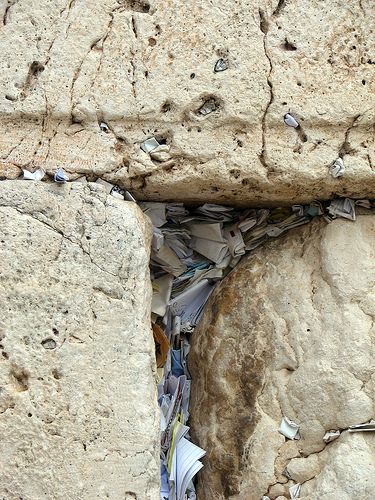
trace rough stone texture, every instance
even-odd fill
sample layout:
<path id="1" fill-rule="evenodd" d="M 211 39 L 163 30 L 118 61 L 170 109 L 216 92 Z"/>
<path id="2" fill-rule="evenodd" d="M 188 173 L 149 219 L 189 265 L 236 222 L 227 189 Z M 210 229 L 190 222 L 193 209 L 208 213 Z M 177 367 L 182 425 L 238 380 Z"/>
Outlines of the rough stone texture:
<path id="1" fill-rule="evenodd" d="M 302 482 L 301 498 L 308 500 L 355 499 L 367 500 L 373 497 L 375 485 L 374 433 L 350 434 L 345 429 L 352 424 L 365 422 L 374 417 L 375 361 L 375 245 L 375 216 L 362 214 L 355 223 L 340 219 L 328 225 L 322 220 L 316 221 L 258 249 L 242 261 L 211 296 L 204 316 L 193 336 L 191 353 L 189 358 L 193 379 L 191 410 L 193 434 L 199 445 L 208 450 L 199 485 L 201 497 L 207 500 L 227 499 L 258 500 L 268 492 L 271 499 L 288 492 L 278 485 L 289 482 L 282 473 L 286 467 L 294 482 Z M 277 431 L 283 414 L 300 424 L 301 441 L 288 441 Z M 324 432 L 331 429 L 343 429 L 341 436 L 327 446 L 323 441 Z"/>
<path id="2" fill-rule="evenodd" d="M 0 41 L 2 52 L 0 79 L 0 119 L 3 131 L 0 142 L 0 160 L 8 164 L 12 175 L 12 166 L 45 167 L 50 174 L 57 166 L 64 166 L 72 176 L 86 174 L 93 180 L 99 176 L 131 189 L 138 198 L 229 202 L 233 204 L 274 204 L 328 198 L 334 193 L 367 198 L 375 189 L 375 157 L 373 132 L 375 95 L 374 89 L 375 39 L 373 25 L 375 6 L 372 0 L 334 0 L 327 2 L 316 0 L 243 0 L 215 2 L 204 0 L 0 0 Z M 139 142 L 154 134 L 170 146 L 169 154 L 153 159 L 139 149 Z M 342 179 L 332 179 L 327 168 L 341 154 L 348 170 Z M 215 99 L 218 109 L 204 118 L 196 112 L 207 98 Z M 285 126 L 282 117 L 290 110 L 302 124 L 300 132 Z M 228 60 L 229 70 L 214 74 L 213 67 L 220 56 Z M 109 133 L 101 132 L 97 123 L 104 119 L 110 127 Z"/>
<path id="3" fill-rule="evenodd" d="M 149 322 L 151 289 L 148 270 L 150 227 L 136 205 L 108 197 L 98 185 L 56 185 L 23 181 L 5 181 L 0 183 L 0 302 L 1 306 L 0 353 L 0 497 L 7 500 L 74 499 L 157 499 L 159 483 L 159 427 L 153 368 L 155 364 L 153 341 Z"/>

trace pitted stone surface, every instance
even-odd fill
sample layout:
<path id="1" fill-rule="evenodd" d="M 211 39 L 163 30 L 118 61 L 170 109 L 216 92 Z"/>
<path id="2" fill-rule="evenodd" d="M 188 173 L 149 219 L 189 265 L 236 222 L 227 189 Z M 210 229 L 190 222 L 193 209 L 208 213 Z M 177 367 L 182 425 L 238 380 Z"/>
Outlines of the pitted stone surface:
<path id="1" fill-rule="evenodd" d="M 136 205 L 107 196 L 98 185 L 61 185 L 20 181 L 0 182 L 0 299 L 1 307 L 0 342 L 1 346 L 0 367 L 0 497 L 8 500 L 73 499 L 156 499 L 158 494 L 159 478 L 159 429 L 154 377 L 154 346 L 149 322 L 151 290 L 148 271 L 150 226 Z"/>
<path id="2" fill-rule="evenodd" d="M 193 437 L 208 452 L 199 482 L 199 495 L 206 500 L 217 499 L 259 500 L 266 493 L 272 499 L 289 492 L 281 487 L 289 482 L 284 473 L 285 467 L 292 479 L 287 486 L 302 482 L 301 499 L 317 500 L 335 498 L 368 500 L 375 490 L 374 433 L 351 434 L 346 430 L 350 425 L 364 423 L 375 417 L 374 397 L 375 349 L 374 333 L 375 301 L 375 216 L 360 214 L 355 222 L 336 220 L 328 225 L 322 220 L 318 220 L 258 249 L 244 259 L 220 285 L 210 298 L 203 318 L 193 335 L 189 363 L 193 380 L 191 405 Z M 301 440 L 289 441 L 277 431 L 283 415 L 300 425 Z M 322 437 L 330 428 L 344 431 L 338 439 L 326 445 Z"/>
<path id="3" fill-rule="evenodd" d="M 213 201 L 232 204 L 273 205 L 343 195 L 359 198 L 371 196 L 375 188 L 373 124 L 375 120 L 374 66 L 375 62 L 374 5 L 370 0 L 357 1 L 247 0 L 214 2 L 207 0 L 56 0 L 1 0 L 0 5 L 2 59 L 0 77 L 0 121 L 4 132 L 0 140 L 0 168 L 11 178 L 18 167 L 34 168 L 43 166 L 50 174 L 60 165 L 73 177 L 84 174 L 92 180 L 103 177 L 131 190 L 137 198 L 198 202 Z M 167 143 L 169 151 L 152 158 L 138 147 L 144 139 L 154 135 Z M 341 154 L 347 169 L 344 177 L 333 180 L 327 169 Z M 282 116 L 290 111 L 302 125 L 299 131 L 284 125 Z M 217 110 L 203 117 L 198 111 L 204 102 L 211 99 Z M 227 71 L 214 73 L 214 65 L 220 57 L 228 63 Z M 108 133 L 100 130 L 99 124 L 103 119 L 109 126 Z"/>

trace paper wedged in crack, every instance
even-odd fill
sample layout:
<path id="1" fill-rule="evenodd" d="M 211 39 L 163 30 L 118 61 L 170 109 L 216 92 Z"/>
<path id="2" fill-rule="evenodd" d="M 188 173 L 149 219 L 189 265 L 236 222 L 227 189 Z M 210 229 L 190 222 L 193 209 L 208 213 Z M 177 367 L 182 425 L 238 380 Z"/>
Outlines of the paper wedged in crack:
<path id="1" fill-rule="evenodd" d="M 339 218 L 328 224 L 323 220 L 312 221 L 309 225 L 292 230 L 287 237 L 270 242 L 243 259 L 211 295 L 201 322 L 197 327 L 192 338 L 189 366 L 192 375 L 191 420 L 192 436 L 196 443 L 207 451 L 197 493 L 204 498 L 256 499 L 266 495 L 271 485 L 301 483 L 300 499 L 319 500 L 331 497 L 368 499 L 374 487 L 375 465 L 372 449 L 375 437 L 373 432 L 348 433 L 349 426 L 370 421 L 374 416 L 374 345 L 375 237 L 375 216 L 358 214 L 355 222 Z M 281 419 L 286 415 L 299 425 L 300 441 L 288 441 L 278 431 Z M 322 439 L 332 429 L 342 429 L 339 438 L 327 444 Z"/>
<path id="2" fill-rule="evenodd" d="M 12 1 L 0 4 L 2 60 L 0 76 L 0 122 L 4 132 L 0 139 L 0 149 L 10 177 L 13 167 L 42 166 L 50 176 L 59 167 L 68 167 L 71 180 L 82 175 L 101 177 L 130 191 L 138 199 L 202 202 L 210 201 L 253 206 L 309 201 L 337 195 L 366 198 L 375 191 L 373 126 L 375 103 L 372 80 L 375 57 L 371 2 L 329 2 L 262 2 L 251 0 L 244 5 L 227 0 L 220 2 L 220 9 L 213 9 L 207 1 L 104 0 L 33 2 Z M 148 155 L 139 148 L 151 136 L 169 147 L 168 154 Z M 340 154 L 345 163 L 346 175 L 337 180 L 330 175 L 329 168 Z M 285 126 L 283 118 L 289 112 L 300 124 L 299 130 Z M 225 61 L 226 71 L 214 72 L 217 61 Z M 214 104 L 206 114 L 199 113 L 207 102 Z"/>
<path id="3" fill-rule="evenodd" d="M 43 182 L 5 181 L 0 183 L 0 251 L 1 269 L 0 300 L 1 304 L 0 433 L 1 498 L 38 500 L 42 498 L 90 500 L 94 498 L 143 498 L 149 500 L 157 499 L 159 483 L 159 426 L 153 367 L 155 363 L 154 345 L 149 320 L 151 293 L 148 268 L 151 227 L 135 204 L 116 200 L 95 184 L 47 184 Z"/>

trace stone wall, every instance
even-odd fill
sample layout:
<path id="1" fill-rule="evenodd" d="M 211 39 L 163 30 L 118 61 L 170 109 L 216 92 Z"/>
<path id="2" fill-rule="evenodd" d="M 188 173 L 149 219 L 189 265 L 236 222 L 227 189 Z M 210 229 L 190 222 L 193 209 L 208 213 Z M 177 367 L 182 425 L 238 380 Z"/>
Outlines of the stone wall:
<path id="1" fill-rule="evenodd" d="M 273 205 L 330 198 L 333 194 L 363 198 L 372 195 L 375 188 L 373 131 L 375 94 L 374 89 L 375 40 L 373 26 L 374 6 L 372 1 L 241 0 L 237 1 L 175 0 L 1 0 L 0 5 L 2 62 L 0 77 L 0 120 L 3 131 L 0 141 L 0 176 L 11 178 L 19 174 L 19 167 L 44 167 L 51 174 L 57 166 L 65 167 L 73 178 L 83 173 L 93 180 L 103 177 L 131 190 L 138 199 L 208 201 L 245 205 Z M 166 143 L 164 154 L 152 157 L 140 150 L 140 143 L 151 135 Z M 348 170 L 342 179 L 332 179 L 327 169 L 340 154 Z M 283 114 L 292 112 L 302 126 L 298 131 L 283 124 Z M 204 116 L 198 110 L 209 99 L 215 101 L 216 111 Z M 215 73 L 214 67 L 219 58 L 225 59 L 228 70 Z M 109 126 L 107 133 L 99 128 L 101 120 Z"/>
<path id="2" fill-rule="evenodd" d="M 194 333 L 189 361 L 193 380 L 191 406 L 191 424 L 197 444 L 208 451 L 200 478 L 198 494 L 204 500 L 224 499 L 258 500 L 267 493 L 271 499 L 289 497 L 288 489 L 292 484 L 302 483 L 300 499 L 318 500 L 347 499 L 370 499 L 375 491 L 374 433 L 348 433 L 349 426 L 366 422 L 374 418 L 375 348 L 374 334 L 375 300 L 375 215 L 360 215 L 355 223 L 338 219 L 328 225 L 322 220 L 294 230 L 285 237 L 264 246 L 245 258 L 211 295 L 204 317 Z M 301 440 L 288 440 L 277 431 L 283 415 L 300 425 Z M 338 439 L 328 444 L 323 441 L 324 433 L 332 429 L 343 431 Z M 285 476 L 285 468 L 291 479 Z"/>
<path id="3" fill-rule="evenodd" d="M 0 346 L 0 497 L 7 500 L 30 499 L 79 500 L 99 498 L 155 500 L 158 496 L 159 478 L 159 427 L 154 374 L 155 365 L 153 340 L 149 322 L 151 290 L 148 267 L 151 227 L 135 204 L 123 202 L 105 194 L 97 185 L 74 184 L 61 186 L 43 183 L 6 181 L 0 183 L 0 301 L 1 307 Z"/>
<path id="4" fill-rule="evenodd" d="M 276 206 L 344 196 L 359 198 L 375 196 L 374 103 L 374 4 L 369 0 L 220 0 L 0 0 L 0 125 L 0 180 L 20 178 L 23 169 L 42 168 L 48 173 L 41 184 L 0 182 L 2 306 L 0 376 L 0 459 L 3 472 L 0 493 L 4 498 L 127 498 L 156 499 L 158 495 L 158 412 L 154 383 L 154 348 L 149 324 L 150 296 L 148 269 L 150 229 L 135 206 L 109 198 L 94 184 L 56 186 L 49 183 L 58 167 L 63 167 L 72 181 L 84 175 L 90 182 L 102 178 L 128 189 L 137 199 L 224 203 L 235 206 Z M 347 478 L 351 476 L 364 499 L 373 489 L 373 459 L 368 455 L 372 437 L 344 433 L 339 440 L 325 447 L 320 437 L 325 429 L 370 417 L 372 381 L 372 338 L 370 334 L 371 302 L 365 295 L 370 274 L 370 218 L 361 216 L 357 224 L 337 221 L 327 227 L 321 222 L 295 232 L 293 238 L 275 242 L 246 260 L 220 287 L 198 332 L 192 364 L 196 380 L 193 413 L 196 436 L 209 455 L 200 485 L 200 500 L 232 496 L 249 500 L 268 491 L 271 498 L 286 494 L 286 478 L 281 473 L 286 463 L 293 478 L 303 483 L 303 495 L 328 500 L 339 490 L 342 499 L 355 497 Z M 283 412 L 301 423 L 302 441 L 288 443 L 275 431 Z M 340 156 L 346 166 L 345 176 L 333 179 L 328 168 Z M 157 153 L 146 154 L 140 143 L 153 136 L 163 145 Z M 291 113 L 299 123 L 297 130 L 284 124 L 284 113 Z M 226 71 L 214 72 L 217 60 L 224 60 Z M 206 115 L 200 111 L 207 101 L 215 108 Z M 353 461 L 361 465 L 348 472 Z M 208 406 L 210 414 L 199 413 Z"/>

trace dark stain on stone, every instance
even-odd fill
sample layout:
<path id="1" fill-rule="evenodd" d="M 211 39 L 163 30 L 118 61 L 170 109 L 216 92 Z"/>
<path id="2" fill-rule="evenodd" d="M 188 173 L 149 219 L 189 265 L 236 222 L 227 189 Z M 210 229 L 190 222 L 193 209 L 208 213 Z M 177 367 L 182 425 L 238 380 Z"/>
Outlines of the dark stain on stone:
<path id="1" fill-rule="evenodd" d="M 192 337 L 192 351 L 189 357 L 189 366 L 193 377 L 192 431 L 199 444 L 207 450 L 206 466 L 201 476 L 204 483 L 206 474 L 209 479 L 216 493 L 226 498 L 238 494 L 243 470 L 248 465 L 245 450 L 260 418 L 256 408 L 256 400 L 263 387 L 265 369 L 272 355 L 271 344 L 265 337 L 267 331 L 271 335 L 271 328 L 264 313 L 264 304 L 255 290 L 255 284 L 261 282 L 260 273 L 255 270 L 258 266 L 252 265 L 251 273 L 249 263 L 256 264 L 257 258 L 251 255 L 251 260 L 245 258 L 235 271 L 229 274 L 212 295 L 207 306 L 206 315 Z M 208 437 L 206 431 L 201 428 L 204 417 L 214 422 L 217 430 L 214 436 Z M 247 281 L 247 287 L 240 285 Z M 242 312 L 248 310 L 248 316 Z M 240 290 L 247 290 L 245 294 Z"/>

